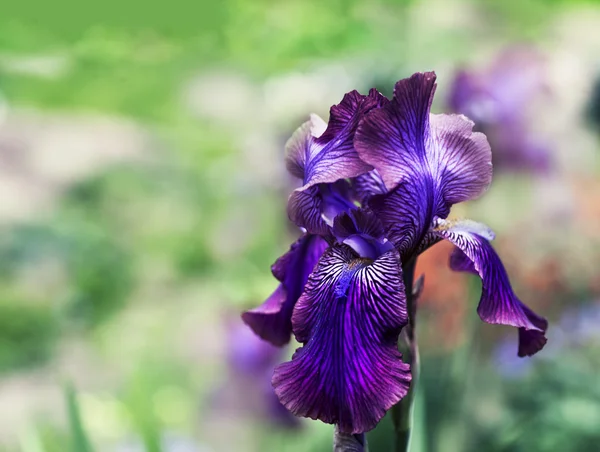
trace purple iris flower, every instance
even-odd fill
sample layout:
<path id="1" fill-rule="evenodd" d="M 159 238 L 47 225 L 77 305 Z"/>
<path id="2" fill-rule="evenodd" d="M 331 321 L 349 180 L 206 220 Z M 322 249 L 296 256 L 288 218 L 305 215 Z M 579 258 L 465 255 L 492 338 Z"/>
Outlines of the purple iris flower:
<path id="1" fill-rule="evenodd" d="M 274 265 L 274 274 L 281 282 L 276 302 L 271 299 L 242 317 L 262 338 L 282 340 L 289 336 L 289 326 L 300 346 L 290 361 L 276 367 L 272 382 L 281 403 L 294 414 L 336 424 L 341 432 L 355 434 L 372 430 L 387 411 L 407 394 L 411 380 L 410 366 L 403 362 L 397 345 L 400 332 L 409 321 L 404 274 L 421 252 L 444 238 L 457 245 L 450 261 L 452 269 L 477 273 L 483 282 L 478 312 L 484 322 L 514 326 L 519 329 L 519 356 L 532 355 L 544 347 L 547 322 L 516 298 L 503 265 L 490 243 L 494 235 L 486 226 L 467 220 L 447 220 L 452 205 L 479 197 L 492 181 L 491 149 L 484 134 L 473 131 L 473 122 L 461 115 L 435 115 L 430 113 L 437 78 L 434 73 L 417 73 L 397 83 L 391 102 L 373 89 L 366 97 L 354 92 L 347 94 L 339 105 L 332 107 L 328 126 L 314 116 L 294 134 L 287 147 L 287 168 L 305 184 L 291 194 L 288 206 L 289 218 L 308 231 L 298 243 Z"/>
<path id="2" fill-rule="evenodd" d="M 478 72 L 462 70 L 457 73 L 451 87 L 448 102 L 451 109 L 455 112 L 464 114 L 474 121 L 478 130 L 486 134 L 494 150 L 493 159 L 494 167 L 498 170 L 518 171 L 522 170 L 541 173 L 546 172 L 552 168 L 551 150 L 548 144 L 542 141 L 530 130 L 528 114 L 531 104 L 537 100 L 545 88 L 543 80 L 544 63 L 540 55 L 531 48 L 518 47 L 506 49 L 485 71 Z"/>

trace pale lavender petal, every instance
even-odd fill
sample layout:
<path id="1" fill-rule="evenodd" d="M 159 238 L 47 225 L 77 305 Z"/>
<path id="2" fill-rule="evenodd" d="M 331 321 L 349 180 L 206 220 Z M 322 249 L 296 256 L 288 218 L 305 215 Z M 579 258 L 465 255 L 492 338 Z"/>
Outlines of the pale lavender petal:
<path id="1" fill-rule="evenodd" d="M 272 383 L 281 402 L 294 414 L 338 425 L 341 431 L 347 433 L 361 433 L 372 429 L 392 406 L 407 394 L 411 378 L 408 365 L 403 362 L 397 348 L 398 334 L 407 321 L 406 308 L 399 257 L 396 251 L 390 251 L 373 262 L 358 258 L 349 247 L 337 245 L 326 251 L 308 282 L 304 293 L 297 305 L 293 317 L 294 333 L 303 346 L 297 350 L 291 361 L 276 367 Z"/>
<path id="2" fill-rule="evenodd" d="M 536 314 L 520 301 L 514 293 L 505 269 L 499 257 L 489 242 L 493 235 L 489 234 L 489 228 L 471 221 L 463 221 L 455 222 L 439 220 L 434 232 L 453 243 L 472 261 L 473 267 L 482 279 L 482 293 L 477 311 L 482 320 L 488 323 L 507 325 L 519 328 L 519 356 L 532 355 L 542 349 L 546 342 L 545 334 L 547 327 L 547 321 Z M 462 261 L 459 269 L 471 270 Z"/>
<path id="3" fill-rule="evenodd" d="M 488 188 L 492 179 L 491 149 L 485 135 L 473 131 L 474 123 L 463 115 L 431 115 L 432 144 L 428 149 L 428 161 L 445 203 L 450 205 L 477 198 Z"/>

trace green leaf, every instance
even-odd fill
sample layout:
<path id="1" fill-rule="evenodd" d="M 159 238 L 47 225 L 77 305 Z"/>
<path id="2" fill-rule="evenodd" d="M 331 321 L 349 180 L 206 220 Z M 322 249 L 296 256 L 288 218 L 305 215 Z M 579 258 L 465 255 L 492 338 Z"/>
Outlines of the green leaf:
<path id="1" fill-rule="evenodd" d="M 72 448 L 71 448 L 72 452 L 93 452 L 93 449 L 87 437 L 80 413 L 76 393 L 72 384 L 66 384 L 64 389 L 65 393 L 71 437 Z"/>

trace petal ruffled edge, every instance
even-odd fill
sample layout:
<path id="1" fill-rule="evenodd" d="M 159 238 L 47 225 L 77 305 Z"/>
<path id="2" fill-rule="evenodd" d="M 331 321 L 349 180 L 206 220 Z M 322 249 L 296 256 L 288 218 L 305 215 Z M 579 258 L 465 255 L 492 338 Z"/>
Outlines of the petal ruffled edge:
<path id="1" fill-rule="evenodd" d="M 279 365 L 274 372 L 273 385 L 280 400 L 293 414 L 339 425 L 340 431 L 347 433 L 361 433 L 372 429 L 392 406 L 405 396 L 409 388 L 411 377 L 408 364 L 403 363 L 397 347 L 398 336 L 407 319 L 399 257 L 396 251 L 390 251 L 371 264 L 360 258 L 347 246 L 335 245 L 324 254 L 306 286 L 306 290 L 296 306 L 293 316 L 294 333 L 303 346 L 296 351 L 291 361 Z"/>
<path id="2" fill-rule="evenodd" d="M 482 279 L 482 294 L 477 310 L 480 317 L 485 323 L 506 325 L 519 328 L 519 345 L 518 352 L 519 356 L 531 356 L 543 348 L 547 340 L 545 336 L 548 325 L 546 320 L 536 314 L 519 300 L 512 289 L 507 273 L 499 257 L 489 242 L 493 236 L 490 229 L 483 225 L 470 221 L 449 221 L 439 220 L 433 232 L 448 240 L 458 247 L 472 263 L 472 267 Z M 459 269 L 470 271 L 470 267 L 461 260 L 458 265 Z"/>
<path id="3" fill-rule="evenodd" d="M 314 269 L 319 259 L 329 244 L 321 236 L 310 234 L 305 234 L 291 246 L 289 251 L 279 258 L 272 266 L 272 273 L 281 283 L 263 304 L 242 314 L 242 320 L 261 338 L 277 346 L 282 346 L 290 342 L 292 331 L 292 324 L 291 319 L 294 306 L 301 295 L 310 274 Z"/>

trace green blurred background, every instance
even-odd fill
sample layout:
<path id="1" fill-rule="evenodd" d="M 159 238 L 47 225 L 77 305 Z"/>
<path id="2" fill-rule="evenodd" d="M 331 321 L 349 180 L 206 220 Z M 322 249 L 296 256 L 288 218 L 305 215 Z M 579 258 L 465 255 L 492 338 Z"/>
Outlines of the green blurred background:
<path id="1" fill-rule="evenodd" d="M 600 4 L 562 0 L 403 0 L 250 0 L 82 3 L 68 0 L 4 3 L 0 18 L 0 450 L 32 452 L 131 452 L 326 451 L 331 449 L 331 427 L 306 421 L 297 429 L 282 428 L 247 407 L 247 395 L 258 391 L 230 365 L 231 331 L 242 310 L 259 304 L 276 286 L 268 268 L 295 237 L 284 212 L 289 186 L 283 162 L 283 143 L 311 111 L 327 118 L 328 108 L 350 90 L 376 86 L 389 96 L 394 82 L 416 71 L 437 70 L 439 85 L 434 111 L 448 111 L 445 99 L 457 68 L 482 69 L 509 45 L 526 42 L 546 57 L 544 104 L 533 112 L 531 126 L 551 147 L 558 170 L 543 176 L 522 172 L 498 173 L 486 197 L 455 212 L 490 224 L 497 232 L 496 246 L 522 299 L 551 320 L 548 347 L 532 359 L 516 359 L 516 332 L 480 324 L 475 312 L 480 283 L 446 269 L 448 248 L 439 245 L 422 258 L 420 272 L 427 274 L 419 327 L 423 365 L 415 415 L 414 451 L 597 451 L 600 445 L 600 148 L 593 87 L 600 70 Z M 386 419 L 369 437 L 373 452 L 389 450 L 389 425 Z"/>

